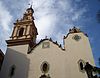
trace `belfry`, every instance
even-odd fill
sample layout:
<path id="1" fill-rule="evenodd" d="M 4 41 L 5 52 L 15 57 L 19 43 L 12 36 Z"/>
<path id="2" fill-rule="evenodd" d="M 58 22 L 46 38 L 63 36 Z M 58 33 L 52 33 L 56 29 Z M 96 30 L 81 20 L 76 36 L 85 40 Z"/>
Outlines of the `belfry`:
<path id="1" fill-rule="evenodd" d="M 37 29 L 34 23 L 34 19 L 33 15 L 34 11 L 32 8 L 32 5 L 31 7 L 27 9 L 25 13 L 23 14 L 23 18 L 19 20 L 20 19 L 16 20 L 16 23 L 14 23 L 14 27 L 13 32 L 10 38 L 12 39 L 6 41 L 8 45 L 8 46 L 21 45 L 25 44 L 29 44 L 30 47 L 34 46 L 36 43 L 36 38 L 38 34 Z"/>

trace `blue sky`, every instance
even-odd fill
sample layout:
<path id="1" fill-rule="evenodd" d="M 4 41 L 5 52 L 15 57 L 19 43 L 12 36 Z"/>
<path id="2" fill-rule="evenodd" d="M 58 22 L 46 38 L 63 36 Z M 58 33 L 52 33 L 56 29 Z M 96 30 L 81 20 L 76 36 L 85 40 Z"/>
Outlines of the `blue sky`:
<path id="1" fill-rule="evenodd" d="M 18 19 L 20 19 L 25 11 L 29 6 L 28 3 L 32 4 L 35 12 L 34 15 L 35 19 L 35 23 L 38 29 L 39 35 L 37 40 L 39 40 L 45 38 L 45 36 L 51 37 L 54 39 L 52 40 L 56 40 L 60 43 L 62 43 L 62 40 L 63 36 L 67 34 L 70 27 L 71 29 L 74 26 L 78 27 L 83 31 L 88 34 L 92 49 L 96 65 L 99 66 L 98 63 L 98 59 L 100 56 L 100 47 L 99 49 L 100 43 L 100 23 L 97 22 L 96 18 L 96 14 L 100 8 L 100 4 L 99 0 L 19 0 L 21 1 L 15 0 L 0 0 L 0 44 L 1 42 L 0 47 L 3 51 L 5 54 L 6 49 L 6 45 L 5 41 L 7 38 L 8 40 L 11 35 L 13 27 L 13 23 Z"/>

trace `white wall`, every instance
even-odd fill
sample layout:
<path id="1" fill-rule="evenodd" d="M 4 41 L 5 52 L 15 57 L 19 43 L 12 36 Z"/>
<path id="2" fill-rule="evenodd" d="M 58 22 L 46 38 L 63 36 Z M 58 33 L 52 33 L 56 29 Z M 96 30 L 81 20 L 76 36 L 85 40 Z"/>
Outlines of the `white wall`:
<path id="1" fill-rule="evenodd" d="M 84 60 L 85 62 L 89 62 L 90 64 L 95 65 L 94 62 L 92 53 L 88 38 L 82 33 L 76 33 L 72 34 L 69 34 L 67 38 L 65 40 L 64 38 L 65 44 L 65 51 L 64 51 L 55 44 L 48 40 L 46 40 L 42 42 L 36 47 L 34 48 L 30 54 L 27 54 L 28 49 L 28 45 L 12 46 L 7 48 L 7 50 L 3 64 L 1 71 L 0 78 L 10 78 L 9 75 L 9 70 L 12 65 L 15 65 L 16 67 L 15 73 L 13 77 L 11 78 L 38 78 L 43 74 L 40 68 L 42 63 L 45 61 L 49 62 L 50 68 L 49 72 L 45 75 L 49 74 L 51 78 L 87 78 L 87 76 L 85 72 L 81 72 L 79 67 L 78 62 L 80 59 Z M 72 37 L 76 34 L 82 37 L 81 38 L 79 41 L 77 41 L 73 40 Z M 44 42 L 49 42 L 50 44 L 50 48 L 42 48 L 42 46 Z"/>
<path id="2" fill-rule="evenodd" d="M 72 33 L 74 34 L 69 34 L 67 38 L 63 41 L 65 41 L 65 46 L 67 53 L 68 51 L 67 55 L 68 53 L 68 58 L 70 66 L 71 78 L 77 78 L 82 77 L 80 78 L 85 78 L 88 76 L 84 73 L 79 71 L 78 61 L 81 59 L 85 61 L 85 62 L 89 62 L 90 64 L 95 65 L 94 62 L 94 61 L 91 49 L 89 41 L 87 36 L 86 36 L 82 33 Z M 77 35 L 76 34 L 80 36 L 82 38 L 78 41 L 75 41 L 73 38 L 73 36 Z"/>
<path id="3" fill-rule="evenodd" d="M 9 47 L 7 48 L 7 52 L 6 52 L 3 64 L 0 74 L 0 78 L 10 78 L 9 74 L 11 69 L 11 66 L 14 65 L 16 66 L 15 71 L 15 73 L 13 77 L 11 78 L 27 78 L 28 68 L 29 68 L 30 60 L 27 58 L 26 53 L 27 55 L 28 45 L 21 45 L 19 46 L 15 46 Z"/>
<path id="4" fill-rule="evenodd" d="M 69 66 L 67 61 L 66 52 L 61 50 L 58 46 L 47 40 L 43 42 L 50 42 L 48 43 L 50 43 L 50 48 L 42 48 L 42 45 L 43 41 L 42 43 L 35 48 L 30 55 L 29 53 L 27 57 L 30 59 L 30 64 L 29 69 L 28 78 L 39 78 L 42 74 L 43 76 L 43 74 L 40 68 L 42 63 L 45 61 L 47 61 L 49 63 L 50 67 L 50 69 L 48 73 L 46 74 L 50 74 L 50 77 L 53 78 L 70 78 L 69 75 L 65 75 L 68 74 L 69 74 L 69 67 L 67 66 Z"/>

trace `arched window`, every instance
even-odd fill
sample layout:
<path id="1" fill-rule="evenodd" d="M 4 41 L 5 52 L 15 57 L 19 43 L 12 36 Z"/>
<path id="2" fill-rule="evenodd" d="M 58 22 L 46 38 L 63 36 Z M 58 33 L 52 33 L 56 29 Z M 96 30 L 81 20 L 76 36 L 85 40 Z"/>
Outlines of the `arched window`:
<path id="1" fill-rule="evenodd" d="M 45 73 L 39 77 L 40 78 L 51 78 L 49 74 L 47 75 L 46 73 L 48 73 L 50 66 L 48 62 L 46 61 L 44 61 L 41 65 L 41 69 L 42 73 Z"/>
<path id="2" fill-rule="evenodd" d="M 83 70 L 84 69 L 83 64 L 84 63 L 80 62 L 80 69 Z"/>
<path id="3" fill-rule="evenodd" d="M 41 70 L 43 73 L 47 73 L 49 70 L 49 66 L 48 62 L 44 61 L 41 66 Z"/>
<path id="4" fill-rule="evenodd" d="M 44 63 L 43 66 L 43 68 L 42 68 L 44 72 L 47 71 L 48 66 L 47 63 Z"/>
<path id="5" fill-rule="evenodd" d="M 79 69 L 81 72 L 84 72 L 85 62 L 85 61 L 81 59 L 78 61 Z"/>
<path id="6" fill-rule="evenodd" d="M 9 76 L 12 77 L 13 76 L 15 72 L 15 67 L 16 69 L 15 65 L 12 65 L 9 72 Z"/>
<path id="7" fill-rule="evenodd" d="M 22 37 L 23 36 L 24 28 L 20 28 L 19 33 L 19 35 L 17 36 Z"/>

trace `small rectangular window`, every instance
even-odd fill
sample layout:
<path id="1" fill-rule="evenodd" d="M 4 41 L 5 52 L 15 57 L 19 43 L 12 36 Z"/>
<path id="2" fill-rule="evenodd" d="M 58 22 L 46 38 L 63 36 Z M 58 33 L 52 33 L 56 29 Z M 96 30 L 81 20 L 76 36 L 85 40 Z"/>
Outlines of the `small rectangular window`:
<path id="1" fill-rule="evenodd" d="M 50 48 L 50 43 L 48 42 L 43 42 L 42 47 L 43 48 Z"/>
<path id="2" fill-rule="evenodd" d="M 11 78 L 14 74 L 15 72 L 15 65 L 11 66 L 9 73 L 9 75 Z"/>

